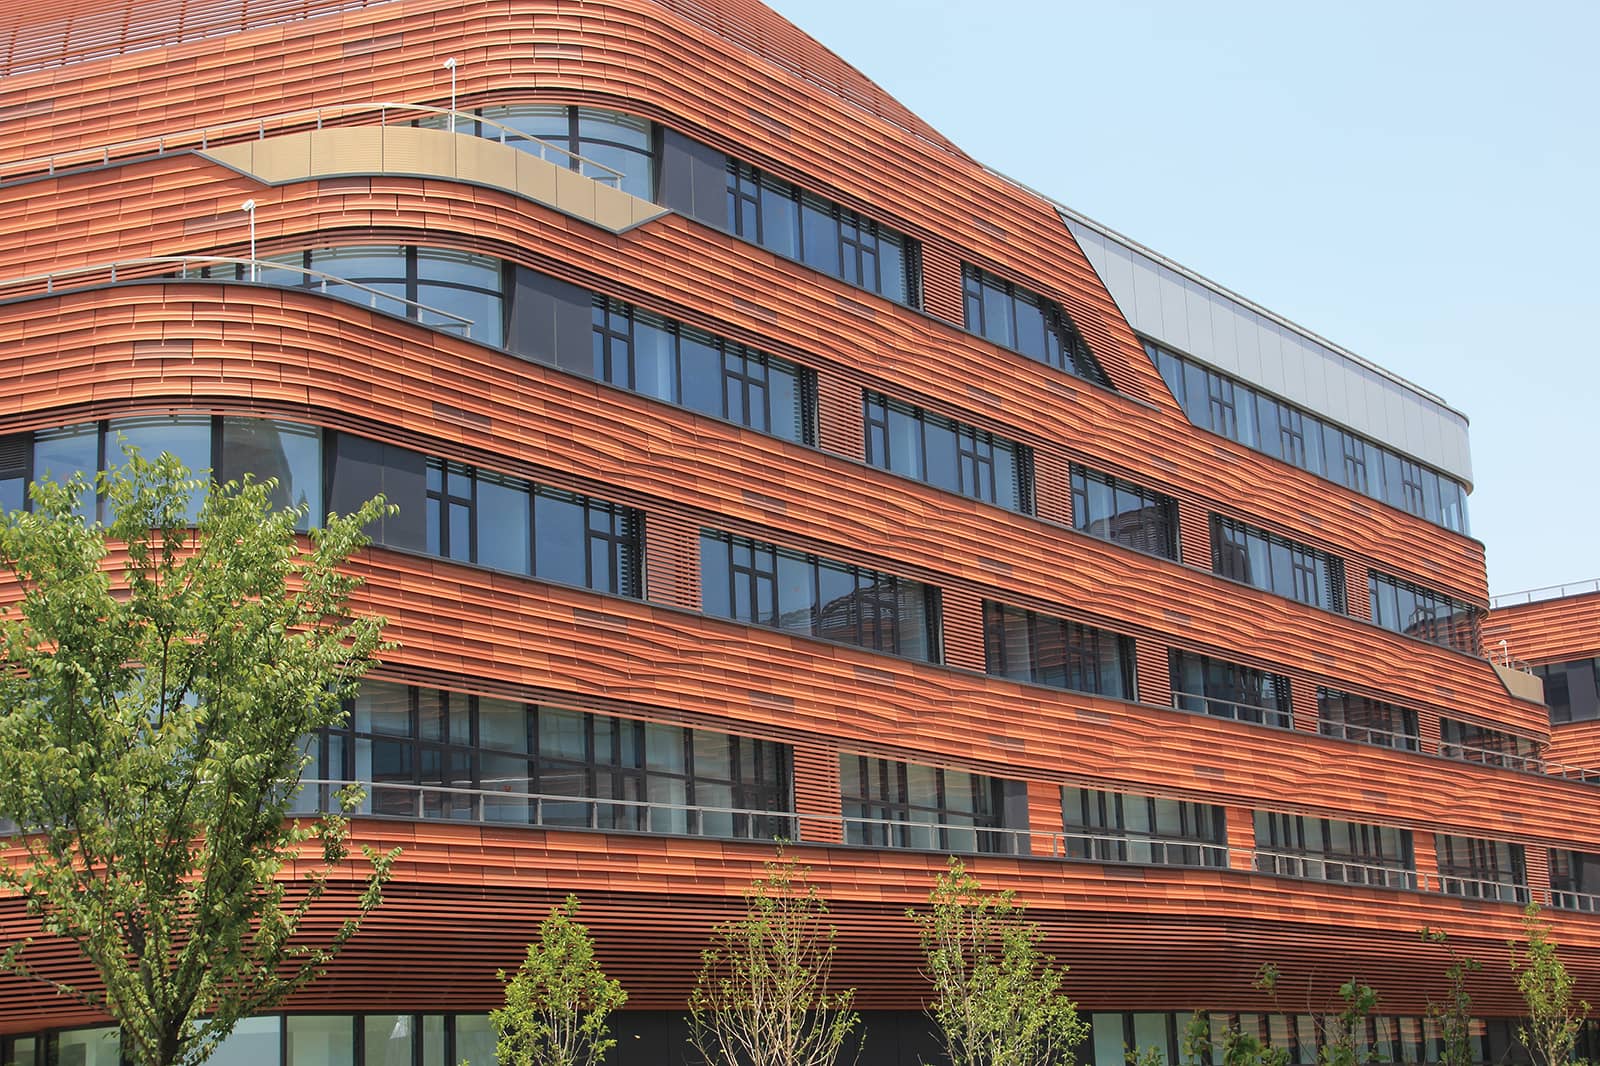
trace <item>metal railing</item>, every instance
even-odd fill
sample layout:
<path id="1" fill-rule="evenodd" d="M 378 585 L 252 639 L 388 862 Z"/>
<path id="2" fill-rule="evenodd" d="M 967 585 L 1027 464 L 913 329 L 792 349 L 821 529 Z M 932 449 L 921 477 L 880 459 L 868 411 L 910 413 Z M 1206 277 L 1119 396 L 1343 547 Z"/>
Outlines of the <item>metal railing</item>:
<path id="1" fill-rule="evenodd" d="M 78 290 L 108 283 L 161 280 L 178 281 L 244 281 L 306 291 L 314 291 L 414 320 L 431 328 L 455 332 L 470 339 L 474 320 L 324 272 L 269 260 L 203 255 L 165 257 L 146 257 L 65 269 L 0 281 L 0 300 Z M 205 277 L 189 271 L 222 265 L 248 268 L 248 278 Z M 300 276 L 307 284 L 285 286 L 261 279 L 274 273 L 288 273 Z M 329 293 L 330 285 L 340 290 Z M 350 293 L 360 293 L 360 300 Z"/>
<path id="2" fill-rule="evenodd" d="M 1513 883 L 1441 874 L 1438 879 L 1438 891 L 1444 894 L 1496 902 L 1502 902 L 1526 905 L 1529 901 L 1529 887 L 1525 884 Z"/>
<path id="3" fill-rule="evenodd" d="M 214 145 L 230 144 L 334 126 L 350 127 L 391 125 L 391 115 L 406 123 L 418 120 L 418 115 L 451 119 L 497 130 L 499 142 L 533 146 L 539 158 L 548 160 L 547 152 L 565 158 L 570 170 L 620 189 L 625 176 L 621 171 L 498 122 L 463 111 L 402 102 L 370 101 L 327 105 L 81 149 L 71 150 L 0 164 L 0 182 L 42 175 L 52 175 L 64 169 L 107 165 L 116 160 L 164 155 L 176 151 L 205 150 Z"/>
<path id="4" fill-rule="evenodd" d="M 1415 752 L 1420 750 L 1420 739 L 1418 735 L 1336 721 L 1320 720 L 1318 734 L 1371 745 Z"/>
<path id="5" fill-rule="evenodd" d="M 1254 866 L 1258 872 L 1299 879 L 1413 890 L 1421 888 L 1418 873 L 1412 869 L 1354 862 L 1301 854 L 1255 849 Z"/>
<path id="6" fill-rule="evenodd" d="M 1550 903 L 1554 908 L 1591 913 L 1600 913 L 1600 895 L 1574 892 L 1562 890 L 1552 890 L 1550 897 Z"/>
<path id="7" fill-rule="evenodd" d="M 1051 834 L 1052 843 L 1051 856 L 1065 859 L 1120 864 L 1197 867 L 1228 867 L 1230 851 L 1227 845 L 1188 839 L 1159 837 L 1134 833 L 1115 834 L 1076 832 Z"/>
<path id="8" fill-rule="evenodd" d="M 1438 747 L 1438 753 L 1440 757 L 1457 761 L 1511 769 L 1532 773 L 1546 774 L 1546 762 L 1541 755 L 1511 752 L 1441 740 Z"/>
<path id="9" fill-rule="evenodd" d="M 1583 581 L 1553 585 L 1501 594 L 1490 597 L 1491 610 L 1505 607 L 1596 592 L 1600 592 L 1600 577 Z"/>
<path id="10" fill-rule="evenodd" d="M 1189 692 L 1173 691 L 1172 705 L 1175 709 L 1192 713 L 1203 713 L 1210 716 L 1268 725 L 1276 728 L 1293 729 L 1292 713 L 1281 709 L 1250 704 L 1237 700 L 1209 697 Z M 1205 706 L 1203 711 L 1185 705 L 1184 701 L 1195 701 Z"/>

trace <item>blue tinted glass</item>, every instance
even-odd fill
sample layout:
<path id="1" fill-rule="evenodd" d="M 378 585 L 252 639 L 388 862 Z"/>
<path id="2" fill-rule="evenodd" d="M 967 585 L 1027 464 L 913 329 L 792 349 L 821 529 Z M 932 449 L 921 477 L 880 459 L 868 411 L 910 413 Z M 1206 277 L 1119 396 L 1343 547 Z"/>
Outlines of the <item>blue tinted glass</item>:
<path id="1" fill-rule="evenodd" d="M 806 264 L 824 273 L 837 277 L 841 273 L 838 224 L 832 216 L 831 209 L 807 196 L 802 207 L 802 222 L 804 249 L 804 260 Z"/>
<path id="2" fill-rule="evenodd" d="M 477 503 L 476 558 L 480 565 L 525 574 L 530 572 L 529 491 L 527 484 L 513 479 L 480 473 L 477 488 Z"/>
<path id="3" fill-rule="evenodd" d="M 769 367 L 770 432 L 787 440 L 802 441 L 804 434 L 804 414 L 802 406 L 802 394 L 796 369 L 774 360 Z"/>
<path id="4" fill-rule="evenodd" d="M 929 418 L 923 425 L 926 457 L 926 480 L 933 485 L 952 491 L 961 491 L 960 474 L 957 463 L 957 446 L 955 433 L 948 423 L 936 418 Z"/>
<path id="5" fill-rule="evenodd" d="M 307 518 L 301 520 L 300 527 L 319 526 L 325 517 L 322 500 L 322 472 L 321 431 L 317 427 L 251 418 L 225 417 L 222 426 L 222 452 L 220 480 L 240 480 L 247 473 L 259 481 L 273 478 L 278 481 L 270 499 L 274 509 L 303 506 L 307 508 Z"/>
<path id="6" fill-rule="evenodd" d="M 652 315 L 635 312 L 633 326 L 635 388 L 638 392 L 670 402 L 677 402 L 676 378 L 677 374 L 676 338 L 663 321 Z"/>
<path id="7" fill-rule="evenodd" d="M 709 534 L 702 534 L 700 539 L 701 559 L 702 609 L 705 613 L 725 618 L 732 616 L 731 598 L 729 545 L 723 538 Z"/>
<path id="8" fill-rule="evenodd" d="M 719 417 L 723 415 L 722 359 L 720 350 L 708 336 L 689 329 L 682 329 L 679 348 L 682 404 L 691 409 Z"/>
<path id="9" fill-rule="evenodd" d="M 86 490 L 80 498 L 78 510 L 79 516 L 88 519 L 95 514 L 94 479 L 99 460 L 99 426 L 91 422 L 40 431 L 34 435 L 33 477 L 37 480 L 69 481 L 74 475 L 82 474 L 87 484 Z"/>
<path id="10" fill-rule="evenodd" d="M 800 247 L 800 206 L 794 199 L 768 187 L 763 190 L 760 207 L 761 245 L 779 255 L 798 259 Z"/>
<path id="11" fill-rule="evenodd" d="M 900 303 L 909 303 L 910 295 L 907 289 L 904 241 L 896 235 L 880 232 L 879 243 L 879 290 L 885 297 Z"/>
<path id="12" fill-rule="evenodd" d="M 983 321 L 984 337 L 1001 346 L 1014 348 L 1017 344 L 1013 324 L 1012 299 L 1004 290 L 985 281 L 983 288 Z"/>
<path id="13" fill-rule="evenodd" d="M 777 558 L 778 627 L 807 634 L 815 632 L 816 623 L 815 614 L 814 566 L 807 558 L 781 552 Z"/>
<path id="14" fill-rule="evenodd" d="M 535 574 L 542 579 L 574 585 L 587 584 L 585 515 L 582 505 L 568 496 L 541 493 L 534 494 L 534 550 Z"/>
<path id="15" fill-rule="evenodd" d="M 204 480 L 209 478 L 211 463 L 211 420 L 209 416 L 182 415 L 142 417 L 114 420 L 108 424 L 106 455 L 108 465 L 120 465 L 125 459 L 125 450 L 137 448 L 145 459 L 154 461 L 163 453 L 170 453 L 189 470 L 192 477 Z M 204 493 L 197 491 L 190 496 L 189 513 L 191 521 L 197 518 Z"/>

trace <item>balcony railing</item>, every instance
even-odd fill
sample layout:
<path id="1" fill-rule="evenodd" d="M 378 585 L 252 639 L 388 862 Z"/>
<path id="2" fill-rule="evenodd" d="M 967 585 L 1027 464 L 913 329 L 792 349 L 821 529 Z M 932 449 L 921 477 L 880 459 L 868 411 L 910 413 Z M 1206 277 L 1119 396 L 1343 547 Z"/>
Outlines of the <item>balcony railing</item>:
<path id="1" fill-rule="evenodd" d="M 1540 774 L 1546 773 L 1546 764 L 1541 756 L 1506 751 L 1452 742 L 1441 741 L 1437 752 L 1443 758 Z M 1577 768 L 1562 768 L 1571 771 Z"/>
<path id="2" fill-rule="evenodd" d="M 1554 908 L 1590 913 L 1600 913 L 1600 895 L 1581 893 L 1563 890 L 1552 890 L 1550 897 L 1551 904 Z"/>
<path id="3" fill-rule="evenodd" d="M 1229 863 L 1229 849 L 1226 844 L 1210 843 L 1190 839 L 1158 837 L 1131 833 L 1119 834 L 1099 834 L 1070 831 L 1052 835 L 1052 856 L 1067 859 L 1117 864 L 1205 867 L 1227 867 Z"/>
<path id="4" fill-rule="evenodd" d="M 1319 734 L 1371 745 L 1410 751 L 1420 751 L 1420 740 L 1416 734 L 1398 732 L 1369 726 L 1355 725 L 1343 722 L 1321 720 L 1319 724 Z"/>
<path id="5" fill-rule="evenodd" d="M 623 174 L 611 167 L 498 122 L 468 112 L 400 102 L 371 101 L 327 105 L 81 149 L 0 164 L 0 183 L 7 181 L 79 167 L 108 165 L 114 161 L 163 155 L 178 151 L 205 150 L 209 147 L 332 127 L 384 126 L 440 118 L 460 124 L 473 123 L 496 131 L 489 139 L 530 146 L 539 158 L 559 157 L 564 165 L 589 178 L 621 189 Z"/>
<path id="6" fill-rule="evenodd" d="M 238 267 L 252 283 L 273 284 L 260 281 L 261 276 L 287 273 L 303 278 L 304 285 L 287 286 L 296 290 L 328 293 L 331 286 L 337 298 L 410 319 L 428 327 L 470 338 L 474 322 L 469 318 L 320 271 L 267 260 L 219 256 L 195 255 L 174 257 L 145 257 L 64 269 L 0 281 L 0 300 L 61 293 L 121 282 L 164 280 L 190 280 L 189 272 L 220 266 Z M 235 280 L 219 278 L 200 278 L 209 281 Z"/>
<path id="7" fill-rule="evenodd" d="M 1187 692 L 1173 691 L 1173 707 L 1179 710 L 1248 722 L 1257 722 L 1277 728 L 1293 729 L 1293 713 L 1281 709 L 1246 703 L 1238 700 L 1209 697 Z M 1185 701 L 1194 701 L 1204 706 L 1205 710 L 1201 712 L 1185 705 Z"/>
<path id="8" fill-rule="evenodd" d="M 1468 898 L 1525 905 L 1529 902 L 1529 889 L 1527 885 L 1490 880 L 1442 875 L 1438 878 L 1439 890 L 1445 894 Z"/>
<path id="9" fill-rule="evenodd" d="M 1591 593 L 1600 591 L 1600 578 L 1582 581 L 1548 586 L 1496 595 L 1490 598 L 1491 609 L 1498 609 L 1510 606 Z"/>
<path id="10" fill-rule="evenodd" d="M 1299 879 L 1413 890 L 1421 888 L 1416 870 L 1261 849 L 1255 849 L 1255 867 L 1258 872 Z"/>

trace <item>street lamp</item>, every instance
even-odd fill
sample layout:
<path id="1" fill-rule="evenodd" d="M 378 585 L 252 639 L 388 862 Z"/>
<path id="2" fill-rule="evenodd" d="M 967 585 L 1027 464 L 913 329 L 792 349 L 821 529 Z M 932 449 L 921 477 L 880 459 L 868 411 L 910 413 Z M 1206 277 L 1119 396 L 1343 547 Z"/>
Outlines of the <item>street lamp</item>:
<path id="1" fill-rule="evenodd" d="M 249 222 L 249 236 L 250 280 L 254 282 L 258 280 L 256 228 L 256 201 L 252 197 L 242 203 L 240 209 L 247 213 Z"/>

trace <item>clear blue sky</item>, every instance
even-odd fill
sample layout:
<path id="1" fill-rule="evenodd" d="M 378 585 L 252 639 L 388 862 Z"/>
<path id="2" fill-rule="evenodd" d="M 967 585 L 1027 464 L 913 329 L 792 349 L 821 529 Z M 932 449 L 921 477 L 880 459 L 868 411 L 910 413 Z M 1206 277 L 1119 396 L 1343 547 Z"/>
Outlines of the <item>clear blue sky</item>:
<path id="1" fill-rule="evenodd" d="M 1492 592 L 1600 576 L 1600 504 L 1594 471 L 1600 389 L 1600 3 L 1352 2 L 1330 5 L 1102 0 L 1095 3 L 905 0 L 776 0 L 773 7 L 848 61 L 978 159 L 1445 398 L 1471 419 L 1475 488 L 1469 504 L 1473 533 L 1486 543 Z"/>

